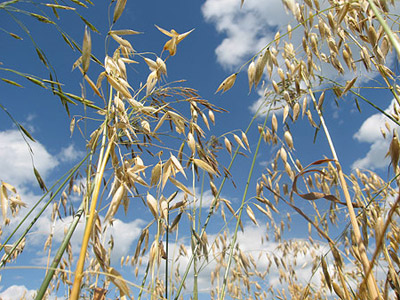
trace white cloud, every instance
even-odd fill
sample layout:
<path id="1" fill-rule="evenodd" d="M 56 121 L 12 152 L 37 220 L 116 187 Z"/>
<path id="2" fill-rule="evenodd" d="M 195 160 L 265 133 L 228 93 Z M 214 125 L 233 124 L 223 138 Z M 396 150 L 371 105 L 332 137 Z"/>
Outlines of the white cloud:
<path id="1" fill-rule="evenodd" d="M 362 143 L 366 143 L 370 144 L 369 150 L 365 156 L 357 160 L 352 164 L 352 168 L 367 168 L 372 170 L 381 168 L 389 166 L 389 158 L 384 158 L 389 149 L 391 133 L 389 133 L 387 138 L 384 139 L 381 132 L 381 128 L 385 128 L 385 122 L 389 122 L 392 126 L 394 124 L 385 116 L 381 113 L 376 113 L 365 120 L 358 131 L 353 136 L 358 142 Z M 393 111 L 394 99 L 385 111 L 385 112 L 390 114 Z"/>
<path id="2" fill-rule="evenodd" d="M 21 285 L 12 285 L 5 290 L 1 292 L 0 293 L 0 299 L 5 300 L 11 300 L 24 299 L 29 300 L 34 299 L 36 292 L 37 291 L 32 290 L 28 290 L 25 286 Z"/>
<path id="3" fill-rule="evenodd" d="M 207 0 L 201 9 L 205 20 L 214 24 L 218 32 L 227 35 L 216 49 L 217 61 L 223 66 L 227 68 L 237 67 L 254 54 L 265 46 L 274 37 L 275 33 L 272 29 L 287 24 L 291 17 L 284 10 L 281 0 L 272 0 L 268 1 L 258 0 L 246 0 L 242 8 L 240 8 L 239 2 L 235 0 Z"/>
<path id="4" fill-rule="evenodd" d="M 60 162 L 71 162 L 77 159 L 83 155 L 84 155 L 84 152 L 76 149 L 74 145 L 72 144 L 62 149 L 61 148 L 59 155 L 57 156 Z"/>
<path id="5" fill-rule="evenodd" d="M 291 13 L 287 13 L 281 0 L 245 0 L 242 8 L 240 8 L 240 1 L 234 0 L 207 0 L 202 7 L 203 16 L 206 21 L 213 24 L 217 32 L 221 34 L 222 40 L 215 50 L 217 62 L 229 71 L 233 69 L 237 70 L 241 65 L 245 63 L 272 41 L 277 31 L 280 31 L 281 35 L 286 32 L 287 25 L 291 24 L 293 29 L 298 23 Z M 345 62 L 341 61 L 345 69 L 345 73 L 339 77 L 336 69 L 327 63 L 321 63 L 316 60 L 313 60 L 319 69 L 316 73 L 323 74 L 323 77 L 332 79 L 342 83 L 353 78 L 355 76 L 359 77 L 357 83 L 359 85 L 370 80 L 379 75 L 379 72 L 374 72 L 368 73 L 365 69 L 361 61 L 357 65 L 357 73 L 348 72 Z M 290 41 L 294 46 L 299 57 L 301 57 L 303 31 L 301 27 L 293 31 L 293 36 Z M 264 99 L 262 88 L 257 91 L 259 96 L 248 109 L 254 114 Z M 352 52 L 355 55 L 354 60 L 359 60 L 359 48 L 355 45 L 351 45 Z M 321 52 L 329 56 L 329 48 L 325 42 L 321 46 Z M 390 54 L 387 58 L 387 65 L 390 66 L 395 59 L 394 55 Z M 287 36 L 282 36 L 279 47 L 280 53 L 283 46 Z M 285 65 L 280 54 L 277 57 L 279 65 Z M 399 7 L 391 7 L 391 12 L 395 14 L 399 11 Z M 328 2 L 323 2 L 321 9 L 327 8 Z M 275 71 L 271 76 L 277 81 L 277 75 Z M 335 117 L 340 117 L 337 113 Z"/>
<path id="6" fill-rule="evenodd" d="M 32 168 L 32 163 L 28 148 L 20 133 L 16 130 L 9 130 L 0 132 L 0 168 L 1 180 L 5 181 L 13 185 L 18 186 L 36 181 Z M 58 160 L 50 154 L 40 142 L 29 142 L 33 151 L 33 158 L 36 168 L 44 179 L 58 164 Z"/>
<path id="7" fill-rule="evenodd" d="M 107 240 L 109 240 L 111 234 L 114 240 L 114 248 L 111 255 L 111 263 L 119 262 L 119 259 L 123 256 L 125 256 L 132 251 L 131 247 L 134 240 L 136 240 L 140 235 L 145 223 L 143 220 L 139 219 L 126 223 L 118 219 L 113 222 L 113 226 L 108 228 L 107 235 Z"/>

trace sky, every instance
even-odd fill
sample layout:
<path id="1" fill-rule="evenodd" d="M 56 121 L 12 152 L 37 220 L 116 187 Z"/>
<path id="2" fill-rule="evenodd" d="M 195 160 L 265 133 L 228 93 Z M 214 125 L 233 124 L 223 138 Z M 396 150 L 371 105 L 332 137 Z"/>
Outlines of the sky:
<path id="1" fill-rule="evenodd" d="M 197 90 L 202 97 L 229 112 L 216 115 L 216 123 L 207 134 L 219 137 L 227 132 L 245 130 L 254 114 L 264 92 L 263 87 L 249 93 L 246 70 L 247 66 L 242 69 L 233 88 L 224 94 L 215 93 L 220 83 L 251 59 L 273 39 L 277 30 L 285 32 L 287 24 L 296 25 L 295 19 L 284 9 L 281 0 L 246 0 L 241 9 L 239 0 L 173 1 L 128 1 L 124 12 L 117 24 L 118 29 L 133 29 L 144 33 L 129 38 L 136 51 L 150 51 L 160 54 L 167 37 L 157 30 L 154 24 L 169 30 L 173 28 L 179 33 L 195 29 L 178 47 L 177 55 L 168 60 L 168 81 L 186 79 L 186 85 Z M 23 201 L 30 207 L 40 199 L 41 193 L 32 169 L 32 161 L 49 187 L 86 154 L 85 141 L 77 129 L 71 136 L 69 118 L 57 97 L 19 76 L 3 70 L 7 68 L 47 78 L 48 72 L 36 55 L 34 46 L 29 37 L 13 20 L 7 13 L 0 9 L 0 68 L 0 77 L 15 81 L 25 87 L 21 88 L 0 81 L 0 104 L 21 124 L 32 134 L 36 142 L 29 142 L 33 155 L 13 122 L 4 111 L 0 109 L 0 180 L 17 187 Z M 340 106 L 335 105 L 333 93 L 328 93 L 324 105 L 326 121 L 337 149 L 338 155 L 346 172 L 359 168 L 374 170 L 387 180 L 389 161 L 385 156 L 391 140 L 382 138 L 381 130 L 385 125 L 386 119 L 370 106 L 360 102 L 361 114 L 351 96 L 339 100 Z M 11 263 L 1 272 L 0 297 L 5 300 L 24 294 L 31 295 L 39 286 L 44 273 L 41 268 L 46 265 L 47 256 L 43 254 L 43 246 L 48 234 L 53 230 L 55 243 L 61 242 L 65 228 L 71 221 L 71 216 L 52 222 L 50 207 L 27 237 L 27 247 L 16 263 Z M 42 23 L 21 13 L 15 13 L 30 30 L 31 35 L 50 61 L 66 91 L 80 95 L 83 82 L 78 70 L 72 70 L 73 64 L 80 56 L 66 44 L 52 25 Z M 121 214 L 107 234 L 113 235 L 116 247 L 112 255 L 114 263 L 119 264 L 119 257 L 129 255 L 148 219 L 140 214 L 146 211 L 143 205 L 132 208 L 134 217 L 128 217 Z M 324 137 L 320 132 L 314 144 L 314 131 L 310 129 L 306 119 L 290 129 L 295 143 L 295 153 L 302 161 L 310 163 L 330 153 Z M 79 7 L 77 11 L 90 21 L 101 33 L 92 32 L 93 54 L 101 60 L 106 53 L 104 39 L 108 29 L 108 1 L 88 8 Z M 248 234 L 239 236 L 239 242 L 243 245 L 252 245 L 244 250 L 258 254 L 262 248 L 267 254 L 276 251 L 277 245 L 272 241 L 267 245 L 260 244 L 259 237 L 267 233 L 265 226 L 254 226 L 248 218 L 243 221 Z M 249 166 L 248 159 L 240 156 L 232 173 L 237 187 L 229 182 L 221 194 L 238 206 L 241 197 Z M 81 44 L 85 25 L 73 11 L 60 11 L 60 19 L 56 20 L 49 9 L 38 4 L 60 27 Z M 364 90 L 360 87 L 360 92 L 389 113 L 393 108 L 393 100 L 390 94 L 381 90 Z M 254 171 L 253 183 L 261 174 L 276 149 L 264 144 Z M 138 58 L 139 63 L 130 69 L 133 83 L 137 86 L 147 78 L 147 65 Z M 0 240 L 10 233 L 10 228 L 21 220 L 27 210 L 23 209 L 10 225 L 2 228 L 3 234 Z M 376 76 L 359 68 L 359 83 L 366 84 Z M 302 241 L 305 225 L 300 225 L 287 236 Z M 258 133 L 256 126 L 248 133 L 251 149 L 256 147 Z M 72 241 L 73 246 L 79 247 L 83 230 L 81 223 Z M 201 289 L 207 290 L 210 275 L 206 270 L 201 280 Z M 71 116 L 82 116 L 82 107 L 70 105 Z M 93 100 L 97 106 L 102 104 L 86 85 L 88 99 Z M 77 209 L 81 199 L 78 192 L 70 198 Z M 98 74 L 102 70 L 92 62 L 90 68 L 91 74 Z M 31 8 L 29 3 L 12 4 L 20 9 Z M 323 69 L 325 77 L 335 76 L 331 69 Z M 301 256 L 299 265 L 307 265 L 309 258 Z M 24 39 L 20 41 L 10 36 L 7 32 L 13 32 Z M 220 158 L 226 166 L 229 162 L 229 154 Z M 282 207 L 282 216 L 291 211 L 289 207 Z M 279 125 L 282 129 L 282 114 L 278 111 Z M 270 276 L 270 283 L 278 282 L 277 276 Z M 301 42 L 294 31 L 293 43 Z M 311 271 L 310 265 L 297 272 Z M 211 199 L 211 192 L 206 190 L 206 198 Z M 336 80 L 343 82 L 347 80 L 345 76 Z M 301 222 L 301 218 L 294 216 L 295 221 Z M 217 232 L 218 221 L 213 230 Z"/>

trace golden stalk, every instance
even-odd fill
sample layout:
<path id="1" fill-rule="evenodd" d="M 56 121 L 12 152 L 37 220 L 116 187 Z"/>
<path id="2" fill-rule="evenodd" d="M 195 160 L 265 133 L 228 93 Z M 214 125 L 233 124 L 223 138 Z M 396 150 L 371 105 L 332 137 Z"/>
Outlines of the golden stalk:
<path id="1" fill-rule="evenodd" d="M 100 157 L 98 164 L 98 171 L 96 175 L 95 182 L 95 187 L 93 192 L 90 210 L 83 237 L 82 242 L 81 249 L 75 273 L 75 277 L 71 294 L 68 300 L 78 300 L 79 298 L 81 283 L 83 275 L 83 271 L 85 260 L 87 250 L 96 212 L 96 208 L 102 180 L 104 172 L 112 147 L 114 136 L 112 136 L 108 144 L 106 151 L 103 156 L 104 149 L 104 145 L 106 134 L 106 127 L 104 124 L 103 146 L 101 150 Z"/>
<path id="2" fill-rule="evenodd" d="M 354 209 L 342 169 L 338 159 L 338 157 L 328 129 L 325 123 L 323 116 L 312 91 L 309 85 L 308 90 L 312 100 L 314 104 L 319 117 L 330 148 L 334 159 L 336 168 L 338 173 L 340 183 L 345 199 L 348 210 L 351 223 L 356 241 L 357 247 L 359 251 L 362 265 L 363 265 L 364 274 L 368 275 L 367 280 L 367 285 L 370 295 L 373 300 L 381 299 L 376 281 L 372 273 L 369 274 L 367 273 L 370 267 L 370 262 L 367 257 L 366 250 L 364 245 Z"/>

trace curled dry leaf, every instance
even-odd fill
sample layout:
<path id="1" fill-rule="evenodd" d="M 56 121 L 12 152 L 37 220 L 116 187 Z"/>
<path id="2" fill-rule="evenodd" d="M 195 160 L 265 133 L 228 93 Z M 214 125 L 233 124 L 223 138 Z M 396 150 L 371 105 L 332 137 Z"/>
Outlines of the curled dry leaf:
<path id="1" fill-rule="evenodd" d="M 236 80 L 237 74 L 236 72 L 225 79 L 220 85 L 216 91 L 216 93 L 217 93 L 222 90 L 223 93 L 230 89 L 234 84 Z"/>
<path id="2" fill-rule="evenodd" d="M 330 201 L 346 206 L 347 205 L 346 203 L 339 200 L 338 200 L 336 196 L 329 194 L 317 192 L 312 192 L 304 194 L 300 194 L 297 189 L 297 181 L 298 179 L 306 174 L 311 173 L 318 173 L 322 175 L 326 174 L 322 171 L 318 169 L 306 169 L 313 165 L 319 165 L 324 163 L 336 161 L 332 159 L 321 159 L 323 160 L 318 160 L 310 164 L 306 167 L 294 177 L 292 187 L 292 192 L 293 192 L 300 197 L 306 200 L 314 201 L 323 198 Z M 352 203 L 352 204 L 354 208 L 363 207 L 356 203 Z"/>

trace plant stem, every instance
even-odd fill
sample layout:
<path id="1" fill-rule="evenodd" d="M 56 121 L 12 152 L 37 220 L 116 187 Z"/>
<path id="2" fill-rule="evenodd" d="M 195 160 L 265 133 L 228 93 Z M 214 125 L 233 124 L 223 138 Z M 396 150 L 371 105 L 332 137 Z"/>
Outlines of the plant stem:
<path id="1" fill-rule="evenodd" d="M 237 239 L 237 235 L 238 231 L 245 202 L 247 194 L 254 168 L 261 143 L 264 135 L 260 134 L 255 152 L 253 155 L 253 159 L 248 176 L 244 193 L 242 199 L 237 220 L 235 229 L 232 240 L 230 246 L 230 252 L 225 272 L 221 292 L 219 299 L 221 300 L 225 299 L 225 291 L 226 287 L 231 264 L 233 256 L 233 253 Z M 268 113 L 264 120 L 263 129 L 265 128 L 269 115 L 269 109 Z"/>
<path id="2" fill-rule="evenodd" d="M 83 213 L 84 202 L 83 200 L 76 213 L 72 222 L 69 227 L 68 231 L 63 240 L 45 277 L 40 288 L 39 289 L 35 298 L 35 300 L 41 300 L 44 296 L 46 292 L 50 282 L 56 270 L 68 244 L 74 232 Z"/>
<path id="3" fill-rule="evenodd" d="M 13 247 L 7 255 L 1 260 L 0 264 L 0 268 L 4 266 L 6 262 L 13 253 L 19 244 L 28 233 L 39 218 L 49 205 L 54 199 L 65 185 L 69 182 L 71 178 L 83 163 L 87 159 L 88 155 L 69 172 L 70 173 L 46 203 L 43 208 L 39 211 L 31 222 L 20 237 L 14 244 Z M 48 193 L 48 191 L 32 208 L 22 220 L 20 221 L 18 225 L 13 231 L 10 235 L 0 247 L 0 252 L 4 247 L 4 246 L 11 238 L 25 221 L 28 217 L 36 208 L 41 202 Z M 65 175 L 54 184 L 50 190 L 51 191 Z"/>
<path id="4" fill-rule="evenodd" d="M 99 158 L 98 167 L 95 182 L 94 192 L 93 192 L 90 210 L 82 242 L 80 254 L 75 273 L 75 277 L 71 294 L 69 300 L 78 300 L 79 298 L 81 283 L 83 275 L 83 271 L 86 254 L 96 212 L 97 202 L 104 172 L 108 159 L 113 144 L 114 136 L 111 137 L 108 144 L 107 149 L 104 154 L 105 140 L 107 131 L 107 127 L 106 122 L 102 124 L 104 125 L 103 139 L 101 151 Z"/>
<path id="5" fill-rule="evenodd" d="M 338 173 L 340 183 L 345 199 L 346 203 L 356 242 L 357 247 L 359 251 L 362 265 L 363 265 L 364 274 L 368 276 L 367 281 L 367 286 L 372 300 L 381 299 L 375 278 L 371 273 L 369 277 L 367 273 L 370 267 L 370 263 L 367 256 L 365 247 L 362 238 L 359 226 L 357 220 L 353 205 L 352 204 L 351 199 L 341 166 L 333 143 L 328 129 L 321 111 L 314 96 L 315 95 L 308 84 L 308 90 L 317 112 L 326 137 L 334 159 L 336 168 Z"/>

